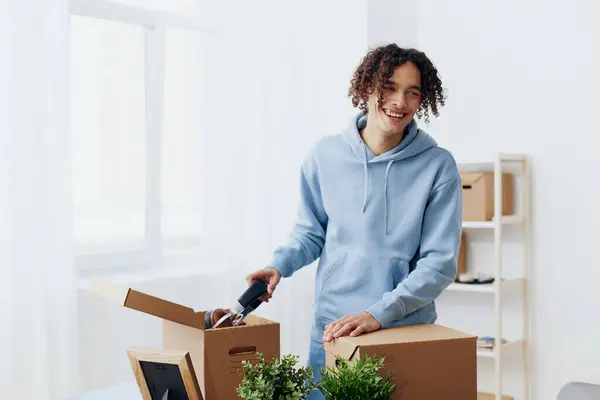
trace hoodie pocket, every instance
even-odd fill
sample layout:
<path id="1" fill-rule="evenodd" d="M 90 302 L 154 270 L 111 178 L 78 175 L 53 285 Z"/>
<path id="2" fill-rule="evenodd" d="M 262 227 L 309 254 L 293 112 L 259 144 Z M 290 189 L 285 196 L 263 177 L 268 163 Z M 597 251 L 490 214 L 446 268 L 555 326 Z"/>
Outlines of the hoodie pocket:
<path id="1" fill-rule="evenodd" d="M 355 252 L 349 252 L 336 260 L 323 276 L 322 284 L 320 285 L 318 299 L 327 298 L 336 305 L 343 308 L 345 303 L 359 307 L 370 305 L 380 300 L 383 294 L 392 290 L 408 277 L 408 262 L 396 257 L 386 257 Z"/>
<path id="2" fill-rule="evenodd" d="M 326 271 L 323 278 L 322 282 L 320 286 L 317 298 L 318 300 L 322 296 L 323 292 L 326 287 L 328 282 L 332 276 L 347 257 L 347 253 L 343 253 L 334 259 L 328 268 L 324 268 Z"/>

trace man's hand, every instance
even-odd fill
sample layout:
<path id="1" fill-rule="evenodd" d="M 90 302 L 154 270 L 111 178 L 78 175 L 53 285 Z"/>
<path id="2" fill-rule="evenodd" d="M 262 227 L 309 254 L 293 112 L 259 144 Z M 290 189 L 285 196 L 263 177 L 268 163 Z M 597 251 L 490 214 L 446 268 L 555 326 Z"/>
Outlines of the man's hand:
<path id="1" fill-rule="evenodd" d="M 246 281 L 250 287 L 255 281 L 263 281 L 268 284 L 267 294 L 259 298 L 264 302 L 269 302 L 269 299 L 272 297 L 273 293 L 281 278 L 279 271 L 274 268 L 270 267 L 266 267 L 255 272 L 247 276 Z"/>
<path id="2" fill-rule="evenodd" d="M 330 341 L 335 338 L 347 335 L 354 336 L 379 330 L 381 326 L 377 320 L 370 314 L 366 312 L 360 313 L 362 314 L 351 316 L 345 316 L 332 323 L 327 325 L 323 336 L 323 341 Z"/>

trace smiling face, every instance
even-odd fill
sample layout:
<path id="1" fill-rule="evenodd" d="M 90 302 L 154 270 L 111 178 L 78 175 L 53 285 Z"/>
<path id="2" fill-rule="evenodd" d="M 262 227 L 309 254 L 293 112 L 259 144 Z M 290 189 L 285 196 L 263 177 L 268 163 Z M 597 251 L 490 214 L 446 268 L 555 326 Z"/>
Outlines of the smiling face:
<path id="1" fill-rule="evenodd" d="M 379 103 L 377 89 L 368 97 L 368 108 L 369 112 L 368 123 L 383 135 L 388 136 L 394 136 L 403 135 L 406 126 L 410 123 L 421 104 L 422 99 L 421 84 L 421 75 L 419 70 L 415 64 L 409 61 L 404 63 L 395 69 L 392 75 L 384 85 L 382 93 L 382 99 Z"/>

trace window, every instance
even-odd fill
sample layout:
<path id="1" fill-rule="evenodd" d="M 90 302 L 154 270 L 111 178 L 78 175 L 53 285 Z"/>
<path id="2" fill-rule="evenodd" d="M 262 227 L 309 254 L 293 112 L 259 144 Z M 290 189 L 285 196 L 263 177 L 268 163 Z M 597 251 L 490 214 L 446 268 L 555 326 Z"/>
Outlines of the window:
<path id="1" fill-rule="evenodd" d="M 134 0 L 125 5 L 103 1 L 72 1 L 71 30 L 71 79 L 72 181 L 75 247 L 79 264 L 85 267 L 100 267 L 156 264 L 172 249 L 194 252 L 201 234 L 201 188 L 200 159 L 202 119 L 199 109 L 204 100 L 201 77 L 203 48 L 210 37 L 170 12 L 137 7 Z M 178 6 L 185 7 L 187 1 L 178 1 Z M 153 1 L 155 8 L 159 8 L 161 1 Z"/>
<path id="2" fill-rule="evenodd" d="M 144 64 L 144 29 L 140 26 L 81 16 L 71 16 L 71 111 L 74 214 L 74 235 L 80 252 L 93 253 L 122 250 L 133 250 L 142 248 L 144 243 L 145 225 L 146 154 L 145 149 L 146 138 Z"/>
<path id="3" fill-rule="evenodd" d="M 202 96 L 204 92 L 198 77 L 202 70 L 202 37 L 193 31 L 178 29 L 166 29 L 166 53 L 163 127 L 162 132 L 162 152 L 161 185 L 163 242 L 171 243 L 180 238 L 196 237 L 200 235 L 201 223 L 201 210 L 200 179 L 198 172 L 201 168 L 199 155 L 201 147 L 199 132 L 202 128 L 201 114 L 198 109 L 202 106 Z"/>

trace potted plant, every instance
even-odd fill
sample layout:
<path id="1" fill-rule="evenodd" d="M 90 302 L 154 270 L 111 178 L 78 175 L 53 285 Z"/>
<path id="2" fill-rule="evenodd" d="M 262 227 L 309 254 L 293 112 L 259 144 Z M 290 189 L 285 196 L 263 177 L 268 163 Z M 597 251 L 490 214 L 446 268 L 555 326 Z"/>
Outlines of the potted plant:
<path id="1" fill-rule="evenodd" d="M 292 355 L 286 355 L 282 358 L 276 357 L 269 362 L 265 361 L 263 353 L 257 353 L 258 361 L 253 364 L 247 361 L 242 361 L 242 368 L 239 372 L 242 377 L 242 381 L 237 390 L 239 397 L 246 400 L 298 400 L 305 399 L 309 392 L 314 387 L 312 383 L 313 373 L 311 366 L 296 368 L 295 366 L 298 361 L 298 356 Z"/>
<path id="2" fill-rule="evenodd" d="M 339 356 L 336 357 L 336 364 L 335 368 L 328 367 L 321 369 L 322 379 L 315 385 L 328 400 L 343 400 L 347 399 L 358 400 L 388 400 L 396 388 L 396 386 L 392 381 L 392 376 L 390 371 L 384 377 L 380 375 L 379 370 L 383 367 L 384 359 L 376 356 L 368 357 L 366 355 L 351 363 Z"/>

